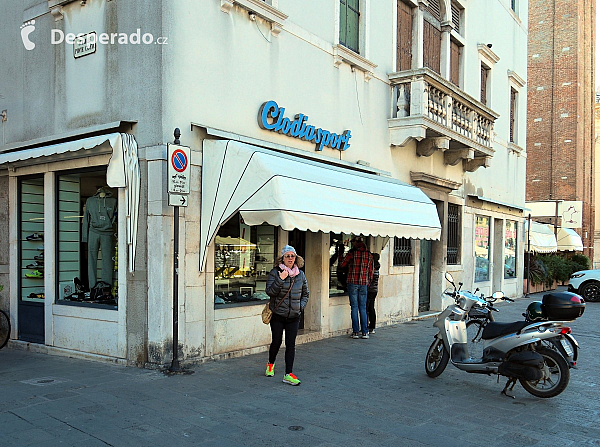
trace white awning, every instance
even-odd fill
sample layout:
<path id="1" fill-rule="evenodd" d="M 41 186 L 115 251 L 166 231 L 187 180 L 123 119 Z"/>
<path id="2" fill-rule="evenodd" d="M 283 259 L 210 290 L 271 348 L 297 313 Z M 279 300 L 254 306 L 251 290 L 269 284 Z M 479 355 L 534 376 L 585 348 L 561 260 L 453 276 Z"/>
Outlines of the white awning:
<path id="1" fill-rule="evenodd" d="M 532 221 L 531 230 L 529 233 L 530 251 L 537 253 L 549 253 L 557 251 L 557 242 L 552 228 L 545 224 Z M 527 220 L 526 222 L 526 230 L 527 228 Z M 527 252 L 527 244 L 525 248 Z"/>
<path id="2" fill-rule="evenodd" d="M 583 245 L 581 237 L 573 229 L 567 228 L 559 228 L 557 234 L 558 251 L 583 251 Z"/>
<path id="3" fill-rule="evenodd" d="M 134 267 L 137 238 L 137 228 L 139 209 L 140 173 L 137 149 L 137 143 L 133 135 L 122 133 L 112 133 L 77 140 L 0 154 L 0 165 L 19 161 L 36 159 L 71 152 L 94 149 L 104 145 L 112 149 L 112 155 L 107 166 L 107 185 L 111 187 L 126 188 L 126 195 L 125 204 L 127 224 L 127 237 L 129 271 L 133 273 Z"/>
<path id="4" fill-rule="evenodd" d="M 441 228 L 436 207 L 430 199 L 417 187 L 378 176 L 309 160 L 235 141 L 215 140 L 204 140 L 202 162 L 202 194 L 200 244 L 200 270 L 204 269 L 207 248 L 212 242 L 220 226 L 238 211 L 247 225 L 259 225 L 265 222 L 289 230 L 293 229 L 379 236 L 394 236 L 418 239 L 440 239 Z"/>

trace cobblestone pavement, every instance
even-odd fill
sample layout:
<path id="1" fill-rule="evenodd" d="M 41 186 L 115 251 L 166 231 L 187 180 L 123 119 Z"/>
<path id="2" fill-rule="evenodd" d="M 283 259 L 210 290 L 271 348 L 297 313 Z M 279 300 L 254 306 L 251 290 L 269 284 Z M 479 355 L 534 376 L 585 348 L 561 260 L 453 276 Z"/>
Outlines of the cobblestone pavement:
<path id="1" fill-rule="evenodd" d="M 189 446 L 349 446 L 567 446 L 600 445 L 600 357 L 594 350 L 600 347 L 600 303 L 588 303 L 584 316 L 571 325 L 581 347 L 578 370 L 571 370 L 571 381 L 565 392 L 552 399 L 536 399 L 517 384 L 515 400 L 499 395 L 505 380 L 461 372 L 450 365 L 440 377 L 431 380 L 424 372 L 424 357 L 435 332 L 431 318 L 381 328 L 368 340 L 338 337 L 298 346 L 295 372 L 302 380 L 302 386 L 294 387 L 282 383 L 283 357 L 281 352 L 274 379 L 263 376 L 266 353 L 197 365 L 193 375 L 168 377 L 159 372 L 9 349 L 0 350 L 0 442 L 1 446 L 162 446 L 166 445 Z M 501 304 L 497 321 L 519 321 L 528 302 L 542 296 L 533 295 L 511 304 Z"/>

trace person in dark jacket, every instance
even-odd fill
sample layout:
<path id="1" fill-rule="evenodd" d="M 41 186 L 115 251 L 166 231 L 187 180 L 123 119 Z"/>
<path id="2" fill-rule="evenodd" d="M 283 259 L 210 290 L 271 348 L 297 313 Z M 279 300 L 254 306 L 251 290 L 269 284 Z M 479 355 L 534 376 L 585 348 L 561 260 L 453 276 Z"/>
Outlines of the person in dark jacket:
<path id="1" fill-rule="evenodd" d="M 368 287 L 367 294 L 367 311 L 369 334 L 375 334 L 376 317 L 375 306 L 375 299 L 378 293 L 378 286 L 380 263 L 379 264 L 380 255 L 376 253 L 372 253 L 373 263 L 374 264 L 373 271 L 373 276 L 371 281 Z"/>
<path id="2" fill-rule="evenodd" d="M 266 286 L 266 292 L 270 299 L 270 307 L 273 313 L 270 323 L 272 338 L 269 350 L 269 356 L 265 374 L 268 378 L 274 376 L 274 365 L 278 351 L 281 345 L 284 331 L 286 348 L 285 353 L 285 374 L 282 381 L 291 385 L 300 385 L 300 381 L 293 373 L 293 366 L 295 354 L 295 342 L 298 330 L 301 311 L 305 308 L 309 298 L 309 291 L 307 282 L 304 272 L 298 269 L 304 266 L 304 259 L 298 255 L 292 246 L 286 245 L 282 250 L 282 256 L 277 259 L 275 266 L 268 275 Z"/>

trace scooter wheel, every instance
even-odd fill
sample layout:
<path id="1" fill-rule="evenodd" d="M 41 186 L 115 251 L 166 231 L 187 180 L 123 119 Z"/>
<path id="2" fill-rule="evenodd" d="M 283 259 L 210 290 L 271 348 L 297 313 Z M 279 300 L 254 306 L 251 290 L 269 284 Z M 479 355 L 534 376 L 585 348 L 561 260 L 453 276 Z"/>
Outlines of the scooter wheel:
<path id="1" fill-rule="evenodd" d="M 570 375 L 568 364 L 561 354 L 551 349 L 545 348 L 540 348 L 535 350 L 544 357 L 544 377 L 536 381 L 527 381 L 520 379 L 520 382 L 524 389 L 536 397 L 545 398 L 555 397 L 564 391 L 569 383 Z"/>
<path id="2" fill-rule="evenodd" d="M 425 363 L 425 371 L 429 377 L 434 378 L 440 375 L 445 369 L 449 360 L 449 354 L 443 342 L 440 338 L 436 338 L 428 350 Z"/>

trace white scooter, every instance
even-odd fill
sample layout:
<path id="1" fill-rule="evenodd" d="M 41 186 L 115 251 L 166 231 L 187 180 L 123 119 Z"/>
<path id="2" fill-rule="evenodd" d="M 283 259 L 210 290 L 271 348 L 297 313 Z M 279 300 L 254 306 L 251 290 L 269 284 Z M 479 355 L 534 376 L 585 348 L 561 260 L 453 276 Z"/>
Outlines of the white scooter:
<path id="1" fill-rule="evenodd" d="M 563 321 L 546 321 L 536 322 L 520 321 L 512 323 L 488 322 L 482 334 L 483 358 L 471 358 L 468 351 L 466 321 L 469 311 L 474 307 L 486 307 L 486 301 L 470 292 L 460 290 L 461 282 L 457 290 L 451 274 L 446 273 L 446 278 L 452 285 L 455 291 L 443 293 L 454 298 L 455 303 L 448 306 L 437 318 L 434 324 L 439 330 L 427 353 L 425 365 L 426 373 L 431 377 L 437 377 L 443 372 L 449 361 L 459 369 L 471 373 L 504 375 L 509 378 L 501 394 L 514 397 L 507 392 L 512 391 L 518 379 L 526 391 L 535 396 L 545 398 L 557 396 L 566 389 L 570 377 L 569 366 L 563 355 L 544 342 L 571 332 Z M 498 299 L 504 296 L 501 292 L 495 292 L 492 297 Z"/>

